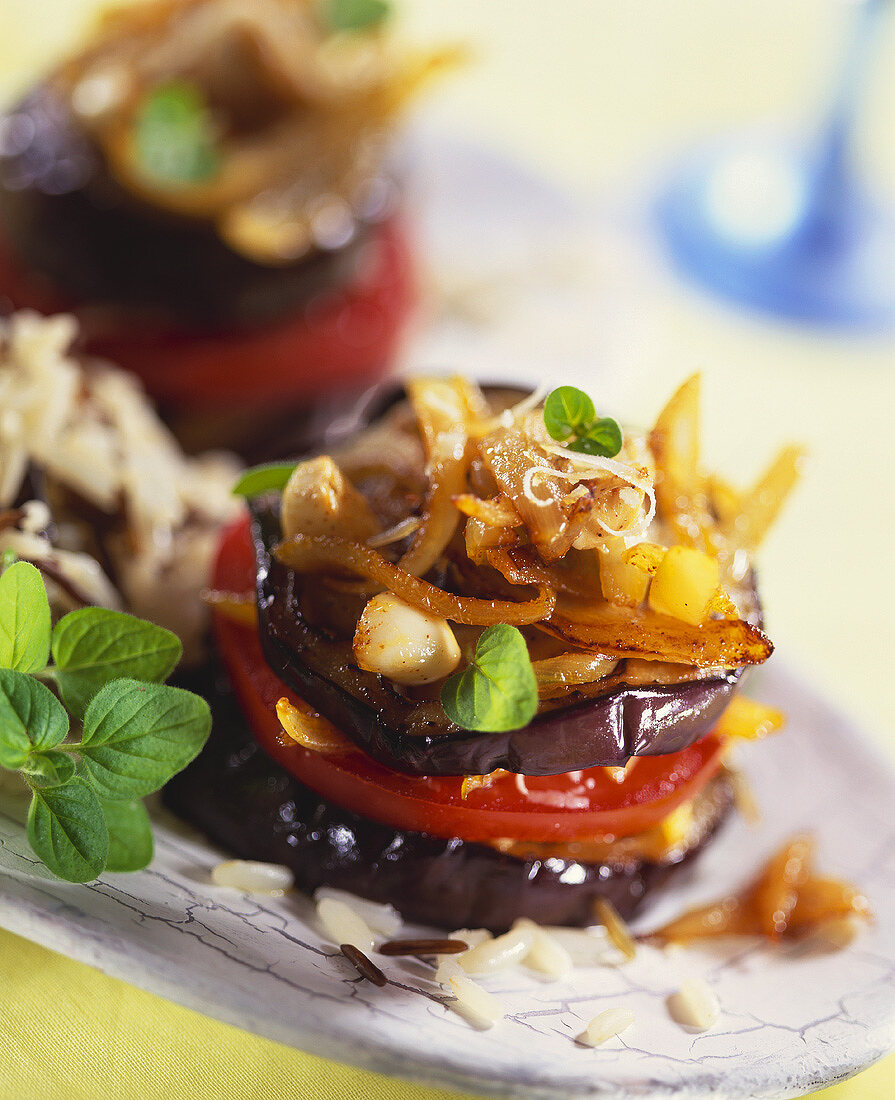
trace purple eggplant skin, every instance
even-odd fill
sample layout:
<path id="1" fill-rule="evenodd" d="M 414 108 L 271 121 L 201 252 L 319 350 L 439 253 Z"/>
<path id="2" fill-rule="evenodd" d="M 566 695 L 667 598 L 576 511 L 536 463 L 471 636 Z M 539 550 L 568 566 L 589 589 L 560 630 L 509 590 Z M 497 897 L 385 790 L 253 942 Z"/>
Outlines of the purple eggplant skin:
<path id="1" fill-rule="evenodd" d="M 447 721 L 427 720 L 424 728 L 412 723 L 415 705 L 382 677 L 353 668 L 350 643 L 334 639 L 309 624 L 303 616 L 295 574 L 270 556 L 270 547 L 279 540 L 279 519 L 271 499 L 254 502 L 253 536 L 257 566 L 257 598 L 261 644 L 273 672 L 370 755 L 393 770 L 416 775 L 457 775 L 486 774 L 499 768 L 531 776 L 556 774 L 596 766 L 622 766 L 634 755 L 663 755 L 685 749 L 710 731 L 729 702 L 740 681 L 743 669 L 729 670 L 708 678 L 683 684 L 634 687 L 621 685 L 584 701 L 543 713 L 526 727 L 506 732 L 483 733 L 463 730 Z"/>
<path id="2" fill-rule="evenodd" d="M 296 314 L 316 296 L 353 282 L 364 262 L 371 226 L 394 210 L 394 197 L 359 222 L 353 239 L 338 249 L 314 251 L 293 264 L 271 267 L 255 263 L 228 248 L 210 224 L 170 214 L 135 199 L 112 178 L 99 151 L 82 130 L 62 94 L 47 84 L 38 86 L 0 119 L 0 236 L 18 261 L 76 305 L 116 309 L 124 315 L 199 330 L 250 328 Z"/>
<path id="3" fill-rule="evenodd" d="M 632 862 L 619 867 L 557 858 L 519 859 L 483 845 L 394 829 L 324 801 L 269 758 L 254 741 L 235 700 L 223 683 L 211 700 L 215 718 L 211 738 L 198 759 L 169 783 L 162 794 L 168 808 L 241 858 L 281 863 L 293 870 L 298 888 L 310 893 L 324 884 L 396 906 L 405 920 L 445 928 L 484 927 L 500 933 L 524 915 L 542 924 L 580 926 L 594 923 L 594 901 L 606 897 L 625 919 L 635 915 L 649 895 L 680 874 L 725 819 L 733 802 L 729 784 L 722 774 L 705 791 L 712 802 L 698 846 L 668 863 Z"/>

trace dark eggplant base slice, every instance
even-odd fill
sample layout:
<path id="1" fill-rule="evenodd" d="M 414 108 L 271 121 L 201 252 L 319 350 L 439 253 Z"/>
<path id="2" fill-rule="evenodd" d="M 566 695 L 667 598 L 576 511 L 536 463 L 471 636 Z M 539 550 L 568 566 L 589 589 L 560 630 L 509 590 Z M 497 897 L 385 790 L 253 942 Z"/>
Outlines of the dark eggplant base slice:
<path id="1" fill-rule="evenodd" d="M 533 776 L 556 774 L 598 765 L 623 766 L 632 755 L 666 755 L 688 747 L 711 730 L 732 697 L 743 670 L 737 669 L 685 684 L 630 686 L 621 683 L 574 704 L 542 713 L 525 728 L 499 733 L 470 733 L 451 724 L 446 717 L 409 699 L 382 677 L 354 668 L 350 642 L 334 637 L 311 625 L 302 613 L 300 582 L 292 571 L 270 557 L 270 549 L 280 538 L 279 517 L 270 502 L 257 501 L 255 506 L 253 528 L 257 568 L 257 593 L 261 639 L 267 662 L 282 680 L 372 756 L 392 769 L 411 774 L 433 775 L 486 774 L 498 768 Z"/>
<path id="2" fill-rule="evenodd" d="M 73 304 L 134 311 L 137 317 L 192 328 L 234 328 L 263 324 L 288 315 L 317 295 L 351 282 L 355 278 L 370 226 L 390 213 L 384 207 L 359 227 L 354 239 L 342 248 L 315 252 L 291 265 L 272 267 L 256 264 L 227 248 L 212 226 L 160 212 L 135 200 L 111 177 L 99 152 L 83 133 L 60 94 L 48 86 L 39 86 L 1 119 L 6 139 L 0 147 L 0 232 L 15 258 Z"/>
<path id="3" fill-rule="evenodd" d="M 580 926 L 594 922 L 594 901 L 606 897 L 626 919 L 636 913 L 650 894 L 687 866 L 723 821 L 733 802 L 729 784 L 722 774 L 704 792 L 702 836 L 694 847 L 671 863 L 634 862 L 617 867 L 555 858 L 519 860 L 486 846 L 390 828 L 322 800 L 264 754 L 245 727 L 238 705 L 223 687 L 214 701 L 215 723 L 211 739 L 199 758 L 165 787 L 164 800 L 174 812 L 239 857 L 281 863 L 292 869 L 299 889 L 309 892 L 327 884 L 370 899 L 394 904 L 406 920 L 444 928 L 483 927 L 502 932 L 522 915 L 543 924 Z"/>

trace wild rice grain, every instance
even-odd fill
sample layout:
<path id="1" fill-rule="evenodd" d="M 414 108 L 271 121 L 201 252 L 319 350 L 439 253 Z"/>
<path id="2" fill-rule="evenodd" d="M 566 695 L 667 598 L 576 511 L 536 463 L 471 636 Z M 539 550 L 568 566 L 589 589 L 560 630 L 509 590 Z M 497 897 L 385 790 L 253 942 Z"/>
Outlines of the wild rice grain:
<path id="1" fill-rule="evenodd" d="M 589 1046 L 597 1046 L 618 1035 L 634 1023 L 634 1013 L 628 1009 L 612 1008 L 599 1013 L 590 1020 L 585 1029 L 577 1038 L 577 1042 Z"/>
<path id="2" fill-rule="evenodd" d="M 702 979 L 692 978 L 682 982 L 680 989 L 668 999 L 668 1008 L 673 1019 L 683 1026 L 702 1031 L 709 1029 L 717 1020 L 720 1014 L 720 1005 L 716 994 Z"/>
<path id="3" fill-rule="evenodd" d="M 449 978 L 449 985 L 456 998 L 457 1006 L 473 1017 L 474 1022 L 483 1027 L 489 1028 L 504 1016 L 504 1010 L 499 1001 L 491 994 L 467 977 L 458 976 Z"/>
<path id="4" fill-rule="evenodd" d="M 388 980 L 383 972 L 361 951 L 352 944 L 345 943 L 340 945 L 340 951 L 353 965 L 360 975 L 378 987 L 383 987 L 388 984 Z"/>
<path id="5" fill-rule="evenodd" d="M 408 940 L 395 940 L 379 945 L 378 952 L 383 955 L 390 956 L 443 955 L 455 955 L 469 950 L 469 945 L 463 941 L 451 939 L 410 939 Z"/>
<path id="6" fill-rule="evenodd" d="M 374 937 L 372 932 L 364 920 L 344 902 L 331 898 L 322 898 L 317 905 L 317 915 L 325 931 L 335 944 L 350 944 L 360 951 L 367 952 L 373 950 Z"/>

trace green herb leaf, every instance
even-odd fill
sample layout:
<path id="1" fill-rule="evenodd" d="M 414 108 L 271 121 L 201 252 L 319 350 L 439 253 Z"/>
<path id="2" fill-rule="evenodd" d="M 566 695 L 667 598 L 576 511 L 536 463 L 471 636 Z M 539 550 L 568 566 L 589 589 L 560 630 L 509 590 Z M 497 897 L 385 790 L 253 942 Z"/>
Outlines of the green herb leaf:
<path id="1" fill-rule="evenodd" d="M 33 750 L 42 751 L 53 748 L 65 739 L 69 728 L 69 719 L 62 705 L 49 689 L 31 676 L 14 670 L 0 669 L 0 765 L 10 769 L 19 769 L 26 761 Z"/>
<path id="2" fill-rule="evenodd" d="M 154 852 L 153 835 L 149 816 L 142 801 L 108 801 L 100 800 L 109 834 L 109 849 L 105 867 L 106 871 L 125 872 L 141 870 L 151 862 Z"/>
<path id="3" fill-rule="evenodd" d="M 178 688 L 123 679 L 108 684 L 93 697 L 85 716 L 82 740 L 78 748 L 88 775 L 102 797 L 108 800 L 127 800 L 141 798 L 158 789 L 197 755 L 207 739 L 212 724 L 208 704 L 198 696 Z"/>
<path id="4" fill-rule="evenodd" d="M 72 882 L 85 882 L 96 878 L 104 869 L 109 849 L 109 834 L 97 795 L 83 778 L 77 776 L 60 786 L 34 788 L 27 823 L 27 836 L 34 851 L 55 875 Z"/>
<path id="5" fill-rule="evenodd" d="M 502 731 L 520 728 L 528 724 L 536 713 L 538 704 L 537 685 L 524 637 L 517 628 L 504 624 L 488 627 L 480 636 L 472 662 L 465 670 L 450 677 L 444 685 L 441 694 L 442 705 L 449 719 L 462 728 L 479 731 Z"/>
<path id="6" fill-rule="evenodd" d="M 568 445 L 570 449 L 577 452 L 606 457 L 613 457 L 618 454 L 621 449 L 623 440 L 622 431 L 617 422 L 611 418 L 601 418 L 587 428 L 586 433 Z"/>
<path id="7" fill-rule="evenodd" d="M 245 471 L 232 490 L 234 495 L 250 498 L 269 491 L 280 490 L 284 488 L 296 467 L 295 463 L 280 464 L 272 463 L 256 466 Z"/>
<path id="8" fill-rule="evenodd" d="M 592 399 L 577 387 L 564 386 L 551 391 L 544 404 L 544 421 L 546 429 L 552 438 L 559 441 L 564 441 L 594 420 L 596 414 Z"/>
<path id="9" fill-rule="evenodd" d="M 320 9 L 324 24 L 333 32 L 356 32 L 370 29 L 382 23 L 390 13 L 390 7 L 386 0 L 321 0 Z"/>
<path id="10" fill-rule="evenodd" d="M 621 428 L 616 421 L 610 418 L 596 418 L 595 408 L 591 399 L 586 393 L 574 387 L 564 386 L 552 391 L 546 399 L 543 413 L 545 426 L 551 437 L 563 443 L 572 451 L 612 458 L 621 450 L 623 440 Z"/>
<path id="11" fill-rule="evenodd" d="M 0 575 L 0 667 L 25 672 L 41 671 L 47 664 L 50 642 L 50 610 L 44 582 L 39 571 L 31 563 L 15 562 Z"/>
<path id="12" fill-rule="evenodd" d="M 54 676 L 64 701 L 72 714 L 82 719 L 92 698 L 109 681 L 123 677 L 146 682 L 160 682 L 166 679 L 181 658 L 182 646 L 176 635 L 154 624 L 123 613 L 96 607 L 88 607 L 71 612 L 57 623 L 52 635 L 52 651 L 55 664 Z"/>
<path id="13" fill-rule="evenodd" d="M 0 568 L 5 571 L 19 559 L 16 552 L 9 548 L 6 548 L 0 557 Z"/>
<path id="14" fill-rule="evenodd" d="M 32 753 L 21 770 L 32 786 L 57 786 L 68 782 L 75 774 L 75 761 L 69 753 L 55 749 L 44 752 Z"/>
<path id="15" fill-rule="evenodd" d="M 219 170 L 221 161 L 212 116 L 201 89 L 186 81 L 176 80 L 157 87 L 146 97 L 137 112 L 134 135 L 136 156 L 142 172 L 157 183 L 175 186 L 200 183 L 214 176 Z"/>

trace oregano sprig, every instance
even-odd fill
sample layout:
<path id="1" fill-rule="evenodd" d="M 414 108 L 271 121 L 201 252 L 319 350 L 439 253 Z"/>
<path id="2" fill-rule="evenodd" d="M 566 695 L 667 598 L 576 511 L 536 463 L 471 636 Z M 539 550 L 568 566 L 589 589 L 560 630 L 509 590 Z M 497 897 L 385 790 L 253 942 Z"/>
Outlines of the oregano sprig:
<path id="1" fill-rule="evenodd" d="M 212 113 L 201 87 L 184 80 L 174 80 L 154 88 L 139 104 L 134 125 L 133 142 L 137 166 L 142 174 L 159 186 L 175 187 L 200 184 L 214 177 L 220 169 L 222 159 Z"/>
<path id="2" fill-rule="evenodd" d="M 31 794 L 26 831 L 31 848 L 55 875 L 72 882 L 89 881 L 104 871 L 132 871 L 146 866 L 154 854 L 151 824 L 141 799 L 160 788 L 198 754 L 210 733 L 211 717 L 207 703 L 197 695 L 163 684 L 181 657 L 181 645 L 175 634 L 125 613 L 92 606 L 64 615 L 52 628 L 46 587 L 39 571 L 26 562 L 14 562 L 0 576 L 0 767 L 19 772 Z"/>
<path id="3" fill-rule="evenodd" d="M 551 437 L 576 452 L 605 457 L 614 457 L 621 449 L 623 440 L 621 428 L 614 419 L 606 417 L 598 418 L 593 402 L 587 394 L 574 386 L 562 386 L 552 391 L 546 399 L 543 412 L 545 427 Z"/>

